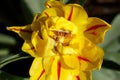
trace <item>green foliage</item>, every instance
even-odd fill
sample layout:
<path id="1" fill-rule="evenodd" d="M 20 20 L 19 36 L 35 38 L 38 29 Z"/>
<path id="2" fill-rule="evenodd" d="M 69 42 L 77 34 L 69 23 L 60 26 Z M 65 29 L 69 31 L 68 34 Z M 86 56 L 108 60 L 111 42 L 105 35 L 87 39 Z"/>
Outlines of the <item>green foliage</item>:
<path id="1" fill-rule="evenodd" d="M 93 74 L 93 80 L 119 80 L 120 78 L 119 74 L 120 76 L 120 72 L 108 69 L 105 69 L 103 68 L 99 71 L 94 71 Z"/>
<path id="2" fill-rule="evenodd" d="M 26 4 L 33 14 L 34 16 L 35 13 L 39 13 L 43 11 L 45 8 L 44 4 L 46 0 L 24 0 L 23 2 Z"/>
<path id="3" fill-rule="evenodd" d="M 12 62 L 22 59 L 30 58 L 32 56 L 25 54 L 27 53 L 18 53 L 20 54 L 10 55 L 9 55 L 5 58 L 1 60 L 0 61 L 0 69 L 6 65 Z"/>

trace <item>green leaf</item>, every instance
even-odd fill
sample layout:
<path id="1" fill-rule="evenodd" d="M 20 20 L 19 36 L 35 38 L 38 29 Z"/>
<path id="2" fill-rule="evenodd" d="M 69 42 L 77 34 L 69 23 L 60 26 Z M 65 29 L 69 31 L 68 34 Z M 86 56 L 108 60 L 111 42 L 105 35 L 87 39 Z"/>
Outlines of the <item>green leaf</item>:
<path id="1" fill-rule="evenodd" d="M 24 2 L 29 8 L 33 14 L 34 16 L 35 13 L 39 13 L 43 11 L 45 8 L 44 4 L 46 0 L 23 0 Z"/>
<path id="2" fill-rule="evenodd" d="M 106 59 L 116 62 L 118 64 L 120 64 L 120 43 L 118 39 L 116 39 L 112 41 L 105 49 L 105 54 L 104 59 Z"/>
<path id="3" fill-rule="evenodd" d="M 25 78 L 13 75 L 7 73 L 0 70 L 0 80 L 30 80 L 27 78 Z"/>
<path id="4" fill-rule="evenodd" d="M 15 38 L 12 37 L 1 33 L 0 36 L 0 43 L 5 44 L 15 45 L 16 43 L 16 42 Z"/>
<path id="5" fill-rule="evenodd" d="M 102 67 L 113 70 L 120 71 L 120 65 L 111 60 L 108 60 L 104 59 L 103 62 Z"/>
<path id="6" fill-rule="evenodd" d="M 9 48 L 15 45 L 16 43 L 16 42 L 15 38 L 12 37 L 5 34 L 0 33 L 0 57 L 3 56 L 5 56 L 9 54 Z"/>
<path id="7" fill-rule="evenodd" d="M 0 59 L 0 69 L 6 65 L 12 62 L 23 59 L 30 58 L 32 56 L 25 54 L 27 53 L 22 53 L 24 52 L 18 54 L 12 55 L 10 55 L 5 58 Z"/>
<path id="8" fill-rule="evenodd" d="M 101 68 L 103 69 L 99 70 L 93 71 L 93 80 L 119 80 L 120 78 L 120 72 L 112 70 Z"/>
<path id="9" fill-rule="evenodd" d="M 0 49 L 0 57 L 3 56 L 4 56 L 8 55 L 9 51 L 8 49 L 4 48 L 5 49 Z M 0 60 L 1 60 L 1 59 L 0 58 Z"/>

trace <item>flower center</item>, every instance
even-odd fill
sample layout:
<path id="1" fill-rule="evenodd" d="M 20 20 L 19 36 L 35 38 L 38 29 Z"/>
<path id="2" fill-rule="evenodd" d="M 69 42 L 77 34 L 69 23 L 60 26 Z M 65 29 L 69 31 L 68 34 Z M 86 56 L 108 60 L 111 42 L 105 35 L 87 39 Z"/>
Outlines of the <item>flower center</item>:
<path id="1" fill-rule="evenodd" d="M 48 36 L 54 40 L 55 42 L 54 46 L 55 50 L 56 51 L 61 54 L 64 54 L 65 52 L 65 48 L 70 46 L 70 42 L 72 41 L 74 37 L 77 33 L 77 28 L 72 22 L 68 21 L 62 17 L 52 17 L 50 18 L 46 21 L 47 25 L 48 32 Z"/>
<path id="2" fill-rule="evenodd" d="M 54 34 L 53 35 L 49 35 L 55 42 L 55 47 L 54 45 L 55 51 L 56 51 L 61 54 L 62 52 L 63 54 L 63 47 L 68 46 L 69 46 L 71 39 L 72 41 L 73 34 L 72 36 L 71 31 L 67 31 L 60 29 L 62 30 L 52 30 L 50 31 Z"/>
<path id="3" fill-rule="evenodd" d="M 69 43 L 72 38 L 73 35 L 72 35 L 70 31 L 60 30 L 56 31 L 58 30 L 50 30 L 52 31 L 54 35 L 52 36 L 50 35 L 51 38 L 55 40 L 57 46 L 57 42 L 58 44 L 62 44 L 64 46 L 69 46 Z"/>

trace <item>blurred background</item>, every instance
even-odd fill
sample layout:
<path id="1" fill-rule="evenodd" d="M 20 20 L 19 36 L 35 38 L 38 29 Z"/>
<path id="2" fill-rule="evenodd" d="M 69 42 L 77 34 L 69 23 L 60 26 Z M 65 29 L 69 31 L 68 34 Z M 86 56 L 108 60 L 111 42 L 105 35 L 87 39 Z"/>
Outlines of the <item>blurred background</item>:
<path id="1" fill-rule="evenodd" d="M 33 18 L 36 13 L 40 13 L 45 8 L 44 6 L 44 2 L 47 0 L 1 0 L 0 3 L 0 80 L 28 80 L 29 74 L 29 69 L 33 60 L 33 58 L 32 57 L 28 57 L 28 55 L 23 56 L 24 54 L 21 50 L 21 47 L 23 43 L 23 41 L 16 33 L 9 31 L 6 30 L 6 27 L 9 26 L 20 26 L 29 24 L 32 22 Z M 99 71 L 94 71 L 93 74 L 93 80 L 120 80 L 120 0 L 86 0 L 85 2 L 83 1 L 85 0 L 64 0 L 65 3 L 74 3 L 83 4 L 82 2 L 84 2 L 84 3 L 84 7 L 90 17 L 98 17 L 106 21 L 112 25 L 112 29 L 109 31 L 105 37 L 105 41 L 104 43 L 100 45 L 104 49 L 105 53 L 104 60 L 102 67 L 103 68 Z M 22 57 L 18 59 L 14 60 L 10 62 L 9 59 L 13 59 L 12 56 L 22 56 Z M 6 62 L 6 63 L 6 64 L 3 64 L 3 62 Z M 22 52 L 23 55 L 20 55 L 21 53 Z M 10 63 L 8 65 L 7 62 Z"/>

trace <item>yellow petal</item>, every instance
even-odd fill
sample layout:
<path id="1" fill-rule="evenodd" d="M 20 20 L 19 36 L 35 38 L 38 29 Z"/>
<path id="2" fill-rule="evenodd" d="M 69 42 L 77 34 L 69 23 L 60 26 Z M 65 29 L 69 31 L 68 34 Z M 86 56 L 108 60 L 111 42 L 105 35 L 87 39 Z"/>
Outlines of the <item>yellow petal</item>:
<path id="1" fill-rule="evenodd" d="M 72 54 L 68 54 L 68 55 L 61 56 L 61 62 L 63 67 L 68 68 L 75 69 L 79 69 L 80 66 L 79 61 L 76 55 Z"/>
<path id="2" fill-rule="evenodd" d="M 56 1 L 48 1 L 46 4 L 46 7 L 47 5 L 48 9 L 44 10 L 42 14 L 42 16 L 51 17 L 52 16 L 56 16 L 63 17 L 68 20 L 73 22 L 73 23 L 79 27 L 81 27 L 81 24 L 83 28 L 83 24 L 84 26 L 87 22 L 87 19 L 88 17 L 86 12 L 83 7 L 77 4 L 71 4 L 65 5 L 60 2 Z"/>
<path id="3" fill-rule="evenodd" d="M 35 58 L 33 62 L 29 72 L 30 74 L 30 80 L 45 80 L 45 71 L 42 66 L 42 58 L 38 57 L 40 58 Z"/>
<path id="4" fill-rule="evenodd" d="M 52 7 L 54 8 L 49 8 L 44 10 L 41 14 L 41 17 L 48 17 L 46 18 L 58 16 L 60 17 L 63 16 L 63 11 L 57 7 Z"/>
<path id="5" fill-rule="evenodd" d="M 91 80 L 91 71 L 79 71 L 81 70 L 74 68 L 76 69 L 67 68 L 62 65 L 61 61 L 59 56 L 54 56 L 54 58 L 52 62 L 53 62 L 51 66 L 51 71 L 50 69 L 49 74 L 46 75 L 46 79 L 44 80 Z"/>
<path id="6" fill-rule="evenodd" d="M 77 80 L 92 80 L 92 75 L 91 71 L 80 71 L 79 75 L 80 79 Z"/>
<path id="7" fill-rule="evenodd" d="M 105 33 L 109 28 L 110 30 L 111 25 L 110 25 L 106 22 L 98 18 L 88 18 L 88 23 L 86 29 L 84 33 L 86 37 L 92 41 L 93 43 L 97 44 L 103 42 Z"/>
<path id="8" fill-rule="evenodd" d="M 76 26 L 81 27 L 81 25 L 85 25 L 87 23 L 87 19 L 88 17 L 86 12 L 83 8 L 83 7 L 77 4 L 69 4 L 63 7 L 64 13 L 64 17 L 68 20 L 73 22 Z"/>
<path id="9" fill-rule="evenodd" d="M 47 75 L 51 74 L 51 68 L 54 60 L 54 56 L 45 56 L 43 59 L 42 64 L 43 62 L 43 68 L 44 68 L 46 72 L 46 76 Z"/>
<path id="10" fill-rule="evenodd" d="M 62 2 L 55 0 L 48 0 L 45 4 L 46 7 L 49 8 L 56 7 L 61 8 L 64 4 Z"/>
<path id="11" fill-rule="evenodd" d="M 30 54 L 31 56 L 36 57 L 36 51 L 34 47 L 31 43 L 31 42 L 26 40 L 23 45 L 22 48 L 23 51 Z"/>
<path id="12" fill-rule="evenodd" d="M 76 70 L 72 70 L 65 68 L 63 68 L 59 59 L 59 56 L 55 56 L 54 59 L 52 66 L 51 64 L 51 68 L 50 75 L 49 73 L 46 77 L 46 80 L 75 80 L 73 78 L 75 77 L 73 76 L 79 72 Z"/>
<path id="13" fill-rule="evenodd" d="M 49 18 L 49 22 L 47 22 L 47 24 L 51 22 L 52 23 L 54 24 L 51 26 L 50 25 L 50 30 L 54 30 L 52 31 L 57 30 L 58 31 L 62 30 L 69 31 L 73 34 L 77 34 L 78 30 L 78 27 L 71 22 L 62 17 L 54 17 L 50 19 Z"/>
<path id="14" fill-rule="evenodd" d="M 19 26 L 7 27 L 8 30 L 16 32 L 18 35 L 19 33 L 19 36 L 23 38 L 25 40 L 30 40 L 31 38 L 32 30 L 31 29 L 31 25 L 26 25 L 28 26 Z"/>
<path id="15" fill-rule="evenodd" d="M 89 40 L 86 39 L 84 45 L 84 47 L 82 51 L 78 57 L 79 60 L 81 65 L 80 67 L 82 68 L 79 68 L 85 71 L 99 69 L 101 68 L 103 57 L 104 53 L 102 49 L 97 46 L 89 41 Z"/>
<path id="16" fill-rule="evenodd" d="M 58 16 L 61 17 L 65 15 L 63 15 L 64 13 L 62 7 L 64 4 L 58 1 L 52 0 L 50 2 L 50 0 L 45 3 L 45 4 L 47 8 L 42 12 L 40 18 L 43 20 L 46 16 L 46 18 Z"/>
<path id="17" fill-rule="evenodd" d="M 44 36 L 42 38 L 39 36 L 39 32 L 38 31 L 34 31 L 36 32 L 33 32 L 32 37 L 32 41 L 31 39 L 33 46 L 34 46 L 36 51 L 37 51 L 36 56 L 43 56 L 41 57 L 45 56 L 49 56 L 54 55 L 51 50 L 53 49 L 54 41 L 47 36 L 46 32 L 43 33 Z"/>

